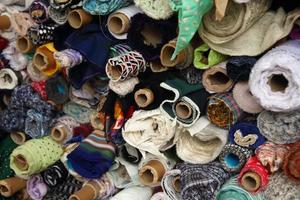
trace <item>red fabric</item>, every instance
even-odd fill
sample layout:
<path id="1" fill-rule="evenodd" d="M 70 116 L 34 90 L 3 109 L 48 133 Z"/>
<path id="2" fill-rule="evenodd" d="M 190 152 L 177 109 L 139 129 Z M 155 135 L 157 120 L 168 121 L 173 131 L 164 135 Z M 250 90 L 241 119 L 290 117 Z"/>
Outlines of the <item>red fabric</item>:
<path id="1" fill-rule="evenodd" d="M 256 156 L 252 156 L 247 162 L 244 167 L 241 171 L 238 177 L 238 182 L 241 186 L 241 180 L 244 174 L 248 172 L 253 172 L 259 175 L 261 180 L 261 183 L 259 189 L 253 192 L 256 193 L 264 189 L 267 185 L 269 181 L 269 176 L 268 171 L 260 162 Z"/>
<path id="2" fill-rule="evenodd" d="M 289 152 L 285 158 L 284 160 L 283 169 L 284 172 L 289 178 L 290 179 L 300 184 L 300 141 L 298 141 L 298 142 L 289 146 L 291 147 Z"/>
<path id="3" fill-rule="evenodd" d="M 0 51 L 4 50 L 7 46 L 8 46 L 9 42 L 8 40 L 0 36 Z"/>
<path id="4" fill-rule="evenodd" d="M 33 81 L 31 84 L 32 87 L 34 91 L 36 91 L 41 97 L 45 102 L 46 100 L 47 102 L 48 98 L 45 87 L 46 87 L 46 81 Z"/>
<path id="5" fill-rule="evenodd" d="M 74 137 L 81 135 L 82 136 L 85 138 L 89 135 L 94 131 L 93 127 L 89 124 L 81 124 L 80 126 L 76 127 L 73 129 L 73 133 Z"/>

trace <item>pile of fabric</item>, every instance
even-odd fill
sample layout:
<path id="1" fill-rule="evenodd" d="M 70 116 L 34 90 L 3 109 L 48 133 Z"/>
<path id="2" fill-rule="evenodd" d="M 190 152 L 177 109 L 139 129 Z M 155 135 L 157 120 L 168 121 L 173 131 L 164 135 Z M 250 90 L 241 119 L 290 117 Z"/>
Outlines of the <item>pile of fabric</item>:
<path id="1" fill-rule="evenodd" d="M 0 0 L 0 200 L 234 200 L 300 200 L 300 4 L 299 0 L 114 0 L 107 1 L 86 0 Z"/>

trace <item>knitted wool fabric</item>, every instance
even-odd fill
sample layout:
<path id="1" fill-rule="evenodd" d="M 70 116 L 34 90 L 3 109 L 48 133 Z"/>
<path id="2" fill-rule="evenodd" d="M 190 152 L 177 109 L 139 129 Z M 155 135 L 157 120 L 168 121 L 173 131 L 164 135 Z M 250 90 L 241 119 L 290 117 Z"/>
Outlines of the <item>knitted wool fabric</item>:
<path id="1" fill-rule="evenodd" d="M 207 116 L 210 121 L 214 124 L 222 128 L 229 129 L 233 124 L 237 122 L 242 113 L 242 111 L 238 106 L 233 97 L 232 93 L 223 93 L 221 94 L 217 94 L 209 98 L 208 106 L 207 111 Z"/>
<path id="2" fill-rule="evenodd" d="M 47 191 L 47 186 L 43 181 L 42 177 L 39 175 L 34 175 L 30 177 L 30 178 L 27 182 L 27 191 L 30 197 L 34 200 L 42 200 L 45 195 L 46 195 Z"/>
<path id="3" fill-rule="evenodd" d="M 172 60 L 173 59 L 178 55 L 180 51 L 187 47 L 189 43 L 192 39 L 202 21 L 202 17 L 213 7 L 213 1 L 211 0 L 203 0 L 200 2 L 193 0 L 170 0 L 170 4 L 173 10 L 178 12 L 179 24 L 179 29 L 178 40 L 176 46 L 176 48 L 172 56 Z"/>
<path id="4" fill-rule="evenodd" d="M 114 146 L 110 143 L 106 141 L 105 134 L 101 131 L 95 131 L 90 135 L 85 139 L 84 139 L 78 147 L 67 156 L 69 161 L 72 165 L 75 171 L 80 175 L 86 178 L 91 179 L 95 179 L 100 178 L 103 174 L 107 172 L 110 167 L 111 167 L 114 160 L 115 154 L 115 150 Z"/>
<path id="5" fill-rule="evenodd" d="M 17 176 L 23 177 L 27 177 L 33 174 L 38 173 L 46 169 L 51 165 L 55 163 L 59 159 L 63 152 L 61 146 L 54 141 L 49 137 L 46 137 L 38 139 L 32 139 L 28 141 L 24 144 L 18 147 L 14 150 L 10 156 L 10 167 L 13 169 Z M 16 157 L 21 155 L 26 161 L 27 166 L 28 164 L 28 169 L 20 169 L 16 163 Z"/>
<path id="6" fill-rule="evenodd" d="M 78 51 L 71 49 L 64 49 L 66 50 L 59 51 L 54 53 L 54 58 L 60 62 L 62 66 L 63 67 L 70 68 L 75 66 L 78 65 L 83 62 L 83 57 Z"/>
<path id="7" fill-rule="evenodd" d="M 249 82 L 238 82 L 234 87 L 232 93 L 233 93 L 233 97 L 236 102 L 240 108 L 244 111 L 248 113 L 255 114 L 262 112 L 263 110 L 262 106 L 258 103 L 257 99 L 254 97 L 250 91 L 250 87 L 248 83 Z"/>
<path id="8" fill-rule="evenodd" d="M 0 145 L 0 172 L 1 170 L 0 176 L 0 180 L 8 178 L 13 176 L 14 175 L 14 171 L 10 168 L 10 155 L 13 151 L 18 145 L 14 143 L 10 136 L 9 135 L 2 139 L 1 138 Z"/>
<path id="9" fill-rule="evenodd" d="M 26 68 L 28 63 L 28 59 L 21 53 L 16 49 L 16 42 L 14 41 L 15 42 L 10 42 L 8 47 L 2 51 L 2 56 L 3 54 L 4 58 L 8 60 L 9 62 L 10 67 L 16 71 L 20 71 Z"/>
<path id="10" fill-rule="evenodd" d="M 150 200 L 151 197 L 153 192 L 151 188 L 149 187 L 138 186 L 134 186 L 125 189 L 119 192 L 114 196 L 109 199 L 112 200 L 123 200 L 127 199 L 134 200 L 139 200 L 141 199 Z"/>
<path id="11" fill-rule="evenodd" d="M 132 2 L 132 0 L 121 0 L 103 1 L 85 0 L 83 2 L 83 9 L 93 15 L 107 15 L 118 9 L 125 7 L 131 4 Z"/>
<path id="12" fill-rule="evenodd" d="M 46 92 L 49 100 L 53 101 L 56 104 L 63 104 L 67 102 L 69 98 L 69 89 L 67 81 L 66 81 L 62 75 L 58 75 L 56 76 L 49 78 L 51 79 L 46 80 Z"/>
<path id="13" fill-rule="evenodd" d="M 54 165 L 51 166 L 47 169 L 41 173 L 42 178 L 46 185 L 50 188 L 55 188 L 65 183 L 66 180 L 69 174 L 63 163 L 61 161 L 57 161 Z"/>
<path id="14" fill-rule="evenodd" d="M 293 143 L 299 140 L 300 138 L 300 134 L 298 130 L 300 120 L 300 116 L 299 112 L 279 113 L 277 113 L 269 111 L 264 111 L 258 116 L 257 120 L 257 124 L 260 131 L 262 135 L 266 137 L 269 141 L 279 144 L 286 144 Z"/>
<path id="15" fill-rule="evenodd" d="M 233 80 L 236 81 L 247 81 L 249 78 L 250 72 L 257 60 L 255 57 L 245 56 L 236 56 L 238 57 L 233 57 L 229 58 L 226 64 L 227 75 Z"/>
<path id="16" fill-rule="evenodd" d="M 267 143 L 263 144 L 256 149 L 255 152 L 255 153 L 257 157 L 264 166 L 272 173 L 276 172 L 277 171 L 282 167 L 284 160 L 284 159 L 287 155 L 289 151 L 289 147 L 286 145 L 280 145 L 269 142 L 265 142 Z"/>
<path id="17" fill-rule="evenodd" d="M 238 177 L 238 179 L 239 185 L 243 187 L 242 182 L 241 182 L 244 175 L 249 172 L 252 172 L 259 176 L 259 188 L 258 188 L 254 191 L 251 192 L 256 193 L 263 191 L 266 187 L 268 184 L 269 180 L 269 176 L 268 171 L 260 162 L 256 156 L 252 156 L 247 162 L 241 171 Z"/>
<path id="18" fill-rule="evenodd" d="M 178 135 L 177 137 L 176 150 L 178 157 L 187 162 L 195 164 L 205 164 L 210 162 L 217 158 L 222 150 L 227 141 L 228 134 L 226 130 L 221 129 L 215 126 L 211 123 L 204 117 L 201 117 L 194 125 L 190 127 L 185 130 L 181 131 L 177 129 Z"/>
<path id="19" fill-rule="evenodd" d="M 203 70 L 218 64 L 226 60 L 227 58 L 228 57 L 215 51 L 211 49 L 210 48 L 207 44 L 203 44 L 194 50 L 194 67 L 198 68 Z"/>
<path id="20" fill-rule="evenodd" d="M 144 14 L 137 14 L 131 18 L 131 25 L 128 31 L 127 41 L 128 45 L 134 49 L 142 54 L 146 61 L 150 61 L 158 59 L 160 55 L 160 51 L 164 44 L 168 43 L 168 42 L 176 37 L 176 27 L 177 22 L 175 17 L 165 20 L 156 20 L 151 18 Z"/>
<path id="21" fill-rule="evenodd" d="M 153 0 L 134 0 L 135 5 L 142 9 L 143 12 L 150 17 L 157 20 L 170 18 L 173 14 L 173 10 L 172 10 L 168 1 L 160 0 L 159 1 Z"/>
<path id="22" fill-rule="evenodd" d="M 92 109 L 82 106 L 73 102 L 69 102 L 65 104 L 64 103 L 63 109 L 64 113 L 70 116 L 75 119 L 78 123 L 89 123 L 90 121 L 90 116 L 92 112 Z"/>
<path id="23" fill-rule="evenodd" d="M 288 154 L 285 156 L 284 161 L 283 168 L 284 172 L 289 178 L 289 179 L 294 181 L 298 183 L 300 183 L 300 141 L 298 141 L 298 142 L 292 145 L 290 149 Z"/>
<path id="24" fill-rule="evenodd" d="M 48 22 L 50 18 L 49 17 L 48 9 L 49 5 L 49 2 L 46 0 L 34 0 L 28 9 L 29 13 L 31 17 L 34 22 L 40 24 Z"/>
<path id="25" fill-rule="evenodd" d="M 216 193 L 225 182 L 230 176 L 228 172 L 223 169 L 221 164 L 217 162 L 213 162 L 208 164 L 202 165 L 198 165 L 183 163 L 178 166 L 181 171 L 180 177 L 181 187 L 181 195 L 182 199 L 186 200 L 190 200 L 199 199 L 208 200 L 215 199 Z"/>
<path id="26" fill-rule="evenodd" d="M 235 173 L 240 171 L 241 169 L 245 164 L 252 153 L 249 149 L 241 147 L 237 145 L 231 144 L 227 144 L 224 148 L 219 156 L 219 159 L 223 166 L 226 171 Z"/>
<path id="27" fill-rule="evenodd" d="M 122 131 L 122 135 L 125 141 L 132 146 L 139 149 L 144 156 L 146 151 L 154 155 L 164 157 L 164 155 L 159 151 L 163 151 L 169 148 L 174 144 L 172 141 L 175 135 L 176 127 L 176 123 L 171 121 L 165 116 L 162 113 L 159 109 L 148 111 L 136 111 L 131 118 L 127 120 Z"/>
<path id="28" fill-rule="evenodd" d="M 238 177 L 234 176 L 228 181 L 224 184 L 218 192 L 216 198 L 216 200 L 226 200 L 234 198 L 234 199 L 245 200 L 265 200 L 267 196 L 267 194 L 265 197 L 263 193 L 259 193 L 256 195 L 250 193 L 245 190 L 238 185 L 237 178 Z M 271 198 L 268 200 L 274 200 L 277 198 Z"/>
<path id="29" fill-rule="evenodd" d="M 179 177 L 181 173 L 181 171 L 177 169 L 172 169 L 174 170 L 167 171 L 164 175 L 161 182 L 161 186 L 165 195 L 171 200 L 177 200 L 181 199 L 181 195 L 179 191 L 177 191 L 174 187 L 174 179 Z"/>
<path id="30" fill-rule="evenodd" d="M 264 144 L 266 139 L 264 137 L 260 132 L 257 126 L 256 127 L 256 123 L 246 122 L 238 122 L 231 127 L 229 131 L 229 137 L 230 143 L 238 145 L 244 147 L 248 148 L 255 149 Z"/>
<path id="31" fill-rule="evenodd" d="M 125 96 L 133 91 L 135 87 L 139 82 L 139 79 L 136 77 L 132 77 L 132 78 L 125 80 L 121 82 L 115 82 L 110 80 L 109 83 L 109 88 L 119 95 L 121 96 Z"/>
<path id="32" fill-rule="evenodd" d="M 252 94 L 256 97 L 258 101 L 265 109 L 270 110 L 276 112 L 287 112 L 297 110 L 300 108 L 300 98 L 299 100 L 300 93 L 299 89 L 300 85 L 300 79 L 297 75 L 299 72 L 298 67 L 300 55 L 300 41 L 294 40 L 296 41 L 289 41 L 271 50 L 258 60 L 251 72 L 249 83 Z"/>

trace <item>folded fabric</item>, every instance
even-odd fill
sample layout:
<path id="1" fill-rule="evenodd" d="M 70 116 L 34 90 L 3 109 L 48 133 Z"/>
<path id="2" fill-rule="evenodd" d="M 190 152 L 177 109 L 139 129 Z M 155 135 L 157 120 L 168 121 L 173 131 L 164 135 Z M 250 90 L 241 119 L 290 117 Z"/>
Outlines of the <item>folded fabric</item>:
<path id="1" fill-rule="evenodd" d="M 164 44 L 165 44 L 176 37 L 176 31 L 177 25 L 176 27 L 177 22 L 175 17 L 165 20 L 156 20 L 151 18 L 144 14 L 140 13 L 131 18 L 131 25 L 128 31 L 127 41 L 128 45 L 134 49 L 142 54 L 146 61 L 150 61 L 158 59 L 160 54 L 160 51 Z"/>
<path id="2" fill-rule="evenodd" d="M 141 9 L 145 14 L 154 19 L 158 20 L 162 19 L 166 19 L 170 18 L 173 14 L 173 10 L 172 10 L 168 1 L 162 0 L 156 1 L 158 0 L 134 0 L 135 5 Z"/>
<path id="3" fill-rule="evenodd" d="M 230 143 L 238 145 L 244 147 L 254 149 L 258 148 L 260 146 L 265 143 L 266 139 L 264 137 L 260 132 L 257 126 L 256 127 L 256 122 L 240 122 L 236 123 L 230 128 L 229 133 L 229 137 Z"/>
<path id="4" fill-rule="evenodd" d="M 47 80 L 46 79 L 46 83 L 45 87 L 48 99 L 52 101 L 56 104 L 63 104 L 67 102 L 69 98 L 69 89 L 68 84 L 64 77 L 61 75 L 57 75 L 53 77 L 52 77 Z"/>
<path id="5" fill-rule="evenodd" d="M 125 7 L 131 4 L 132 2 L 132 0 L 121 0 L 103 1 L 85 0 L 83 0 L 83 9 L 93 15 L 107 15 L 118 9 Z"/>
<path id="6" fill-rule="evenodd" d="M 224 184 L 218 192 L 216 196 L 216 200 L 225 200 L 229 199 L 233 197 L 236 199 L 251 200 L 265 200 L 267 196 L 263 196 L 265 195 L 263 193 L 259 193 L 255 195 L 250 193 L 239 186 L 237 180 L 237 176 L 234 176 L 228 181 Z"/>
<path id="7" fill-rule="evenodd" d="M 10 21 L 12 29 L 19 35 L 21 36 L 25 36 L 26 35 L 29 28 L 36 25 L 34 21 L 33 21 L 28 13 L 24 12 L 15 12 L 17 13 L 12 13 L 10 16 Z"/>
<path id="8" fill-rule="evenodd" d="M 300 118 L 300 114 L 297 112 L 281 113 L 277 113 L 269 111 L 264 111 L 258 116 L 257 121 L 257 125 L 260 130 L 261 134 L 265 136 L 269 141 L 279 144 L 286 144 L 293 143 L 299 140 L 300 138 L 300 134 L 297 128 L 298 127 L 299 127 Z"/>
<path id="9" fill-rule="evenodd" d="M 228 57 L 211 49 L 210 48 L 207 44 L 203 44 L 194 50 L 194 67 L 198 68 L 203 70 L 218 64 L 226 60 L 227 58 Z"/>
<path id="10" fill-rule="evenodd" d="M 66 49 L 69 49 L 65 42 L 70 35 L 74 33 L 77 29 L 72 28 L 69 23 L 65 23 L 64 25 L 58 26 L 54 29 L 53 34 L 53 40 L 54 46 L 57 51 L 62 51 Z"/>
<path id="11" fill-rule="evenodd" d="M 49 136 L 38 139 L 33 139 L 29 140 L 24 144 L 18 147 L 14 150 L 10 156 L 10 167 L 13 169 L 17 176 L 23 177 L 27 177 L 33 174 L 35 174 L 45 170 L 51 165 L 58 161 L 63 152 L 62 147 L 49 137 Z"/>
<path id="12" fill-rule="evenodd" d="M 67 170 L 61 161 L 57 161 L 54 165 L 51 166 L 47 169 L 41 173 L 41 175 L 45 184 L 50 188 L 52 189 L 58 187 L 63 184 L 64 184 L 67 179 L 69 174 Z"/>
<path id="13" fill-rule="evenodd" d="M 180 176 L 181 188 L 181 195 L 182 199 L 186 200 L 190 200 L 199 199 L 208 200 L 215 199 L 216 193 L 230 176 L 230 174 L 223 169 L 221 164 L 217 162 L 213 162 L 208 164 L 202 165 L 197 165 L 185 163 L 179 164 L 179 168 L 181 172 Z"/>
<path id="14" fill-rule="evenodd" d="M 159 109 L 148 111 L 138 111 L 134 112 L 133 116 L 126 122 L 122 131 L 122 135 L 125 141 L 132 146 L 138 148 L 141 152 L 144 157 L 146 151 L 154 155 L 164 157 L 162 153 L 160 152 L 172 147 L 174 144 L 173 140 L 175 135 L 176 128 L 176 124 L 167 118 Z"/>
<path id="15" fill-rule="evenodd" d="M 8 47 L 9 43 L 9 41 L 5 38 L 1 36 L 0 37 L 0 52 L 1 52 L 6 48 Z"/>
<path id="16" fill-rule="evenodd" d="M 256 155 L 260 162 L 272 173 L 276 172 L 277 171 L 282 167 L 284 160 L 289 151 L 289 147 L 286 145 L 281 145 L 275 144 L 271 142 L 265 142 L 267 143 L 263 144 L 256 149 L 255 152 Z"/>
<path id="17" fill-rule="evenodd" d="M 292 145 L 287 155 L 285 156 L 284 161 L 283 168 L 285 175 L 286 175 L 290 178 L 289 179 L 294 181 L 295 182 L 300 183 L 300 166 L 299 168 L 300 160 L 300 141 L 299 141 Z"/>
<path id="18" fill-rule="evenodd" d="M 27 182 L 27 191 L 32 200 L 42 200 L 45 195 L 46 195 L 47 191 L 47 186 L 43 181 L 42 177 L 39 175 L 34 175 L 30 177 L 30 178 Z"/>
<path id="19" fill-rule="evenodd" d="M 248 113 L 255 114 L 262 112 L 263 110 L 262 106 L 258 103 L 257 99 L 254 97 L 250 91 L 250 87 L 247 81 L 243 82 L 238 82 L 234 87 L 232 93 L 233 93 L 233 97 L 239 107 L 244 111 Z"/>
<path id="20" fill-rule="evenodd" d="M 114 200 L 129 200 L 127 199 L 134 200 L 139 200 L 141 199 L 146 200 L 150 200 L 151 197 L 153 192 L 151 188 L 150 187 L 138 186 L 135 186 L 124 189 L 109 199 Z"/>
<path id="21" fill-rule="evenodd" d="M 175 58 L 180 52 L 182 50 L 187 47 L 189 43 L 192 39 L 194 35 L 199 27 L 202 21 L 202 17 L 213 7 L 213 1 L 211 0 L 203 0 L 200 2 L 192 0 L 170 0 L 170 4 L 173 10 L 178 12 L 179 24 L 179 29 L 178 40 L 175 51 L 174 52 L 172 56 L 172 59 L 176 59 Z"/>
<path id="22" fill-rule="evenodd" d="M 180 190 L 181 190 L 180 176 L 181 172 L 179 169 L 172 169 L 174 170 L 167 171 L 164 175 L 161 182 L 161 186 L 163 190 L 165 197 L 166 195 L 168 199 L 173 200 L 180 200 L 181 198 Z"/>
<path id="23" fill-rule="evenodd" d="M 233 82 L 227 74 L 226 69 L 226 62 L 222 62 L 210 68 L 205 71 L 204 72 L 202 76 L 202 83 L 206 90 L 210 93 L 217 93 L 226 92 L 230 90 L 233 86 Z"/>
<path id="24" fill-rule="evenodd" d="M 300 41 L 289 41 L 271 50 L 267 53 L 260 59 L 256 63 L 251 72 L 249 83 L 251 92 L 258 100 L 261 105 L 266 109 L 277 112 L 287 112 L 300 109 L 300 102 L 299 98 L 300 94 L 299 90 L 300 84 L 300 80 L 297 75 L 299 73 L 298 68 L 300 53 L 299 46 L 300 48 Z"/>
<path id="25" fill-rule="evenodd" d="M 253 67 L 257 61 L 258 60 L 254 57 L 246 56 L 236 56 L 229 58 L 226 64 L 226 69 L 228 77 L 234 81 L 248 81 L 249 77 L 250 74 Z"/>
<path id="26" fill-rule="evenodd" d="M 229 129 L 233 124 L 237 122 L 242 113 L 242 111 L 238 106 L 236 102 L 233 98 L 233 97 L 232 93 L 221 93 L 210 97 L 209 99 L 207 111 L 207 116 L 210 121 L 214 124 L 222 128 Z"/>
<path id="27" fill-rule="evenodd" d="M 194 125 L 178 133 L 176 145 L 176 149 L 178 157 L 187 162 L 195 164 L 205 164 L 210 162 L 216 159 L 219 155 L 225 145 L 227 141 L 228 134 L 226 130 L 221 129 L 215 126 L 211 123 L 204 117 L 201 117 Z M 177 132 L 181 131 L 177 129 Z"/>
<path id="28" fill-rule="evenodd" d="M 49 22 L 50 18 L 49 19 L 49 14 L 48 9 L 49 5 L 50 5 L 48 0 L 34 0 L 30 5 L 28 9 L 30 15 L 33 21 L 38 24 L 42 24 L 48 22 Z"/>
<path id="29" fill-rule="evenodd" d="M 88 179 L 95 179 L 100 178 L 103 174 L 107 172 L 112 165 L 114 160 L 115 154 L 115 149 L 112 143 L 107 142 L 105 136 L 104 132 L 100 131 L 95 131 L 81 142 L 79 146 L 67 156 L 68 160 L 72 165 L 75 171 L 80 175 Z"/>
<path id="30" fill-rule="evenodd" d="M 250 156 L 252 155 L 252 151 L 246 148 L 244 148 L 234 144 L 226 144 L 219 157 L 219 159 L 223 166 L 226 171 L 236 173 L 240 171 L 241 169 L 245 164 Z"/>

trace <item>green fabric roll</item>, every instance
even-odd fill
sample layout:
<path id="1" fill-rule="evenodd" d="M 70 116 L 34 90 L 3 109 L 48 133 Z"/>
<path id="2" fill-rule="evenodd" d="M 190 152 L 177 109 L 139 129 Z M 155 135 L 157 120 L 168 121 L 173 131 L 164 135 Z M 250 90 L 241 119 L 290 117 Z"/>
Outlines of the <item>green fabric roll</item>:
<path id="1" fill-rule="evenodd" d="M 239 186 L 237 180 L 237 176 L 233 177 L 229 180 L 228 180 L 226 184 L 224 184 L 218 192 L 217 195 L 216 200 L 231 200 L 235 199 L 242 200 L 264 200 L 266 199 L 264 195 L 261 193 L 259 193 L 255 195 L 250 193 Z"/>
<path id="2" fill-rule="evenodd" d="M 63 154 L 63 150 L 62 147 L 48 136 L 38 139 L 32 139 L 28 141 L 24 144 L 16 148 L 12 153 L 10 157 L 10 167 L 13 169 L 17 176 L 23 177 L 27 177 L 33 174 L 39 173 L 39 172 L 43 171 L 60 159 L 61 155 Z M 23 156 L 26 160 L 28 165 L 28 169 L 26 170 L 20 170 L 13 161 L 18 155 L 19 155 Z"/>
<path id="3" fill-rule="evenodd" d="M 207 69 L 224 61 L 229 57 L 211 49 L 207 44 L 203 44 L 194 50 L 194 66 L 199 69 Z"/>

